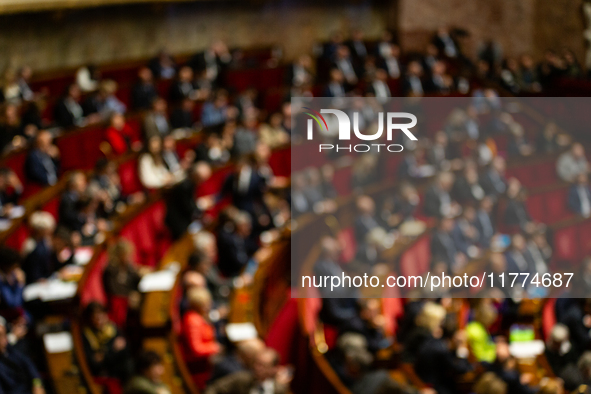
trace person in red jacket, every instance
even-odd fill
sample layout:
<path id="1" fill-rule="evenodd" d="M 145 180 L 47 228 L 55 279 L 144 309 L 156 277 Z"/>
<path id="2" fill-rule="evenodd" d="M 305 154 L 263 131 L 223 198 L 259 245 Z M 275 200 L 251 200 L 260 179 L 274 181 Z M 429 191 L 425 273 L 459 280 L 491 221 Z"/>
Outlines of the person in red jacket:
<path id="1" fill-rule="evenodd" d="M 110 119 L 110 124 L 105 133 L 105 139 L 110 144 L 113 154 L 120 155 L 130 150 L 138 141 L 132 128 L 126 123 L 124 115 L 115 112 Z"/>
<path id="2" fill-rule="evenodd" d="M 187 293 L 187 298 L 189 310 L 184 314 L 182 324 L 182 336 L 184 341 L 185 359 L 195 382 L 198 387 L 203 388 L 211 373 L 212 369 L 211 357 L 220 352 L 220 345 L 216 340 L 215 330 L 208 320 L 208 317 L 212 302 L 211 295 L 207 289 L 199 287 L 200 288 L 191 288 Z"/>

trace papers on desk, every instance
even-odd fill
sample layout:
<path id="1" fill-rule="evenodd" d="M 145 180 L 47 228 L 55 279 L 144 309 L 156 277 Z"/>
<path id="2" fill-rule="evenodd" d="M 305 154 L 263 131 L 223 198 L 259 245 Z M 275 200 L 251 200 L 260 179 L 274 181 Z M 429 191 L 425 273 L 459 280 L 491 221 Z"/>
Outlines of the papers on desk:
<path id="1" fill-rule="evenodd" d="M 73 341 L 70 332 L 60 332 L 58 333 L 49 333 L 44 335 L 43 339 L 45 350 L 49 353 L 62 353 L 72 351 L 73 347 Z"/>
<path id="2" fill-rule="evenodd" d="M 76 264 L 81 265 L 86 265 L 91 259 L 93 255 L 93 248 L 91 247 L 80 247 L 75 250 L 74 257 Z"/>
<path id="3" fill-rule="evenodd" d="M 10 219 L 14 219 L 22 217 L 25 213 L 25 208 L 22 206 L 15 206 L 10 209 L 10 213 L 8 214 L 8 218 Z"/>
<path id="4" fill-rule="evenodd" d="M 510 354 L 516 358 L 521 359 L 530 358 L 534 358 L 544 352 L 545 346 L 544 342 L 540 340 L 531 340 L 533 341 L 519 342 L 514 342 L 509 345 Z"/>
<path id="5" fill-rule="evenodd" d="M 142 277 L 138 286 L 139 291 L 143 293 L 159 291 L 170 291 L 174 286 L 178 272 L 180 271 L 180 264 L 177 262 L 173 262 L 167 266 L 164 270 L 162 270 L 147 274 Z"/>
<path id="6" fill-rule="evenodd" d="M 232 342 L 237 342 L 245 340 L 253 339 L 258 337 L 257 331 L 255 327 L 252 323 L 232 323 L 226 325 L 226 332 L 228 339 Z"/>
<path id="7" fill-rule="evenodd" d="M 12 223 L 10 219 L 0 219 L 0 231 L 4 231 L 8 230 L 11 226 L 11 222 Z"/>
<path id="8" fill-rule="evenodd" d="M 43 282 L 33 283 L 26 286 L 23 291 L 23 300 L 26 302 L 38 299 L 44 302 L 62 300 L 72 298 L 76 294 L 77 288 L 77 283 L 69 282 L 65 282 L 58 279 L 50 279 Z"/>

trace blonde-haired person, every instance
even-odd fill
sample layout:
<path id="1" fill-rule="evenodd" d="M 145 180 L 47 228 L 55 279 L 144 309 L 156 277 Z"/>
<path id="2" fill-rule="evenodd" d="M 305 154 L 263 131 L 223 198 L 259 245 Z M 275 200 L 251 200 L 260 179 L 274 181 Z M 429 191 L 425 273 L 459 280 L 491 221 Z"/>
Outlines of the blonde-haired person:
<path id="1" fill-rule="evenodd" d="M 487 299 L 482 299 L 474 309 L 474 320 L 467 325 L 466 329 L 469 345 L 472 352 L 478 361 L 491 363 L 495 361 L 496 357 L 496 345 L 492 339 L 489 332 L 489 328 L 497 319 L 497 312 L 491 300 Z"/>
<path id="2" fill-rule="evenodd" d="M 210 376 L 212 368 L 211 358 L 220 352 L 220 346 L 216 339 L 215 329 L 209 320 L 209 313 L 211 309 L 212 299 L 210 292 L 205 287 L 193 287 L 187 290 L 186 296 L 188 305 L 188 309 L 183 316 L 182 325 L 182 336 L 184 343 L 184 357 L 188 364 L 194 380 L 199 388 L 203 388 Z"/>
<path id="3" fill-rule="evenodd" d="M 446 316 L 446 311 L 441 305 L 431 301 L 427 301 L 422 306 L 415 318 L 412 326 L 404 337 L 403 344 L 404 351 L 403 356 L 406 362 L 413 362 L 420 347 L 431 337 L 441 337 L 443 332 L 442 325 Z"/>
<path id="4" fill-rule="evenodd" d="M 492 372 L 487 372 L 482 375 L 478 380 L 474 386 L 474 394 L 507 394 L 507 384 L 495 374 Z"/>
<path id="5" fill-rule="evenodd" d="M 129 241 L 124 239 L 120 239 L 108 248 L 108 264 L 103 273 L 103 285 L 108 298 L 110 318 L 119 326 L 124 325 L 127 319 L 128 308 L 136 309 L 139 305 L 139 296 L 138 287 L 141 275 L 133 260 L 134 250 L 134 245 Z"/>
<path id="6" fill-rule="evenodd" d="M 47 278 L 53 274 L 59 267 L 54 267 L 52 260 L 53 244 L 51 239 L 56 227 L 56 222 L 54 218 L 50 213 L 43 211 L 38 211 L 31 214 L 29 221 L 29 226 L 31 230 L 31 236 L 24 242 L 21 253 L 24 259 L 22 264 L 22 268 L 26 276 L 26 280 L 27 284 L 36 282 Z"/>

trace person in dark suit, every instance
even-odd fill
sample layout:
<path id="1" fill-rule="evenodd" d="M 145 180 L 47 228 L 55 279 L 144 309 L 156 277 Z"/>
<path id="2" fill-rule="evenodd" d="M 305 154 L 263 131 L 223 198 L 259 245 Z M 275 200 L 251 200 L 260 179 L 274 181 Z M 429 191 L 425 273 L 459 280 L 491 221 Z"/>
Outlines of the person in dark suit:
<path id="1" fill-rule="evenodd" d="M 263 196 L 267 186 L 268 178 L 259 172 L 253 159 L 246 158 L 239 161 L 235 167 L 235 171 L 228 176 L 224 182 L 219 196 L 230 196 L 232 200 L 232 204 L 240 210 L 246 211 L 251 216 L 253 227 L 256 232 L 261 231 L 263 227 L 269 226 L 270 213 L 264 201 Z"/>
<path id="2" fill-rule="evenodd" d="M 5 393 L 20 393 L 43 394 L 45 393 L 42 380 L 40 375 L 32 361 L 25 355 L 21 353 L 9 344 L 7 334 L 6 321 L 0 317 L 0 392 Z"/>
<path id="3" fill-rule="evenodd" d="M 378 58 L 376 63 L 377 67 L 385 70 L 390 78 L 394 79 L 398 79 L 402 74 L 402 67 L 399 60 L 400 52 L 400 48 L 395 44 L 388 45 L 384 45 L 384 47 L 381 51 L 381 55 Z"/>
<path id="4" fill-rule="evenodd" d="M 159 79 L 169 79 L 173 78 L 176 72 L 176 65 L 170 54 L 166 50 L 162 49 L 155 58 L 151 59 L 148 65 L 154 76 Z"/>
<path id="5" fill-rule="evenodd" d="M 440 53 L 442 55 L 449 58 L 456 58 L 460 56 L 460 51 L 456 41 L 451 35 L 449 29 L 445 27 L 440 27 L 437 32 L 432 41 L 432 43 L 436 46 Z"/>
<path id="6" fill-rule="evenodd" d="M 248 266 L 251 261 L 252 256 L 257 247 L 254 243 L 251 237 L 252 231 L 252 223 L 250 215 L 243 211 L 238 211 L 232 215 L 231 219 L 218 233 L 217 239 L 218 259 L 218 266 L 221 273 L 228 278 L 239 276 L 244 271 L 250 271 Z"/>
<path id="7" fill-rule="evenodd" d="M 57 125 L 64 128 L 68 128 L 76 126 L 82 126 L 84 123 L 84 112 L 82 107 L 79 102 L 81 95 L 78 85 L 74 83 L 68 86 L 62 98 L 59 99 L 54 110 L 54 118 Z"/>
<path id="8" fill-rule="evenodd" d="M 325 88 L 323 95 L 325 97 L 343 97 L 346 95 L 346 91 L 344 83 L 344 77 L 341 71 L 336 68 L 330 69 L 329 77 L 329 81 Z"/>
<path id="9" fill-rule="evenodd" d="M 0 168 L 0 217 L 5 217 L 9 215 L 13 207 L 17 205 L 23 190 L 23 186 L 19 179 L 13 171 L 8 168 Z"/>
<path id="10" fill-rule="evenodd" d="M 55 220 L 51 214 L 41 211 L 33 213 L 29 220 L 29 225 L 32 231 L 31 236 L 25 243 L 25 255 L 22 266 L 23 271 L 25 272 L 27 284 L 33 283 L 41 279 L 48 278 L 55 270 L 52 263 L 52 241 L 51 236 L 55 229 Z"/>
<path id="11" fill-rule="evenodd" d="M 200 211 L 195 197 L 196 187 L 211 177 L 211 168 L 207 163 L 201 162 L 197 162 L 192 168 L 189 175 L 172 189 L 166 198 L 167 214 L 166 212 L 165 223 L 171 232 L 173 239 L 179 239 L 186 231 L 191 222 L 196 218 Z"/>
<path id="12" fill-rule="evenodd" d="M 35 140 L 34 147 L 29 153 L 25 162 L 25 174 L 27 179 L 31 182 L 45 186 L 50 186 L 56 184 L 58 180 L 59 162 L 59 150 L 52 142 L 53 136 L 47 131 L 40 131 Z"/>
<path id="13" fill-rule="evenodd" d="M 380 227 L 375 217 L 375 204 L 372 198 L 364 195 L 359 197 L 356 202 L 356 205 L 358 214 L 354 224 L 354 232 L 356 241 L 359 246 L 365 243 L 367 235 L 374 229 Z"/>
<path id="14" fill-rule="evenodd" d="M 481 185 L 487 195 L 495 198 L 505 193 L 507 189 L 507 182 L 505 176 L 506 163 L 504 158 L 497 156 L 493 160 L 486 172 L 481 176 Z"/>
<path id="15" fill-rule="evenodd" d="M 81 172 L 76 172 L 70 175 L 66 192 L 63 195 L 59 207 L 59 216 L 60 224 L 73 231 L 81 232 L 87 220 L 85 215 L 81 211 L 79 202 L 83 199 L 86 191 L 87 183 L 86 176 Z"/>
<path id="16" fill-rule="evenodd" d="M 511 245 L 505 255 L 507 262 L 507 272 L 512 273 L 529 273 L 530 277 L 534 275 L 536 271 L 534 262 L 531 258 L 527 251 L 527 247 L 525 239 L 522 234 L 513 234 Z"/>
<path id="17" fill-rule="evenodd" d="M 406 72 L 404 77 L 402 81 L 401 89 L 404 96 L 422 96 L 425 91 L 422 80 L 423 72 L 421 65 L 418 61 L 412 61 L 408 63 Z"/>
<path id="18" fill-rule="evenodd" d="M 440 221 L 438 226 L 431 239 L 430 248 L 433 262 L 437 264 L 442 263 L 445 265 L 445 271 L 447 272 L 452 271 L 461 258 L 462 254 L 456 247 L 453 239 L 451 233 L 455 225 L 455 221 L 450 218 L 442 218 Z"/>
<path id="19" fill-rule="evenodd" d="M 474 162 L 466 162 L 463 175 L 456 178 L 452 191 L 452 195 L 456 201 L 457 201 L 461 204 L 471 203 L 476 204 L 480 202 L 485 196 L 484 189 L 480 186 L 477 168 Z"/>
<path id="20" fill-rule="evenodd" d="M 138 73 L 138 80 L 132 89 L 131 96 L 131 100 L 132 108 L 136 110 L 143 110 L 150 109 L 154 100 L 158 97 L 158 93 L 154 85 L 152 71 L 147 67 L 142 67 Z"/>
<path id="21" fill-rule="evenodd" d="M 476 245 L 478 241 L 479 234 L 474 224 L 476 216 L 476 211 L 473 206 L 468 205 L 465 206 L 461 215 L 456 221 L 456 225 L 452 231 L 451 235 L 457 250 L 461 251 L 465 255 L 471 257 L 476 257 L 479 251 Z"/>
<path id="22" fill-rule="evenodd" d="M 351 39 L 347 41 L 346 45 L 347 45 L 350 51 L 352 57 L 355 63 L 359 64 L 363 64 L 364 61 L 368 54 L 368 51 L 364 41 L 364 36 L 363 31 L 359 29 L 355 29 L 351 35 Z"/>
<path id="23" fill-rule="evenodd" d="M 289 383 L 291 378 L 279 365 L 279 354 L 271 348 L 267 348 L 255 355 L 253 364 L 249 370 L 236 372 L 218 380 L 213 383 L 205 390 L 205 394 L 243 394 L 260 393 L 287 394 L 289 391 Z"/>
<path id="24" fill-rule="evenodd" d="M 458 204 L 452 200 L 450 194 L 454 181 L 454 177 L 453 173 L 447 172 L 443 172 L 438 175 L 434 185 L 433 185 L 426 191 L 424 211 L 427 216 L 441 218 L 441 217 L 456 216 L 460 210 Z"/>
<path id="25" fill-rule="evenodd" d="M 504 224 L 508 226 L 516 226 L 525 231 L 529 231 L 533 224 L 532 220 L 526 205 L 527 197 L 527 193 L 524 188 L 521 187 L 521 183 L 515 178 L 510 178 L 507 190 L 507 199 L 508 197 L 507 205 L 504 216 Z"/>
<path id="26" fill-rule="evenodd" d="M 170 125 L 173 130 L 178 129 L 190 129 L 194 128 L 195 124 L 193 112 L 194 106 L 194 101 L 189 98 L 184 98 L 179 105 L 174 108 L 170 116 Z"/>
<path id="27" fill-rule="evenodd" d="M 197 76 L 204 74 L 206 79 L 214 86 L 219 85 L 222 80 L 225 70 L 231 61 L 232 57 L 225 44 L 221 41 L 215 41 L 204 51 L 193 56 L 187 64 L 192 67 Z"/>
<path id="28" fill-rule="evenodd" d="M 388 77 L 387 72 L 382 69 L 377 69 L 374 77 L 372 82 L 367 86 L 366 93 L 380 99 L 386 99 L 392 96 L 390 89 L 387 83 Z"/>
<path id="29" fill-rule="evenodd" d="M 489 197 L 484 197 L 480 202 L 479 207 L 476 213 L 475 226 L 478 231 L 479 237 L 478 244 L 484 248 L 488 248 L 492 239 L 496 232 L 495 227 L 491 218 L 492 208 L 493 210 L 494 205 L 492 201 Z"/>
<path id="30" fill-rule="evenodd" d="M 584 217 L 588 217 L 591 216 L 591 189 L 589 185 L 587 174 L 579 174 L 576 178 L 577 182 L 570 187 L 568 195 L 568 206 L 571 211 Z"/>
<path id="31" fill-rule="evenodd" d="M 299 57 L 287 70 L 286 82 L 291 86 L 296 87 L 300 87 L 306 85 L 312 84 L 314 79 L 314 75 L 312 71 L 312 59 L 309 55 L 305 54 Z"/>
<path id="32" fill-rule="evenodd" d="M 446 74 L 446 68 L 445 64 L 441 61 L 437 61 L 432 67 L 430 75 L 426 78 L 424 86 L 426 92 L 433 94 L 448 94 L 451 90 L 453 86 L 453 81 L 451 77 Z"/>
<path id="33" fill-rule="evenodd" d="M 344 79 L 349 88 L 354 87 L 357 83 L 359 79 L 358 76 L 357 71 L 354 66 L 350 54 L 349 48 L 344 45 L 339 45 L 336 52 L 334 62 L 332 67 L 340 70 L 344 77 Z"/>
<path id="34" fill-rule="evenodd" d="M 433 43 L 429 43 L 425 50 L 425 54 L 421 60 L 421 64 L 426 74 L 430 75 L 434 66 L 439 59 L 440 61 L 437 47 Z"/>
<path id="35" fill-rule="evenodd" d="M 193 81 L 193 70 L 188 66 L 184 66 L 179 70 L 178 75 L 176 79 L 170 87 L 169 92 L 169 98 L 172 103 L 177 103 L 181 102 L 185 98 L 193 99 L 193 100 L 197 98 L 197 94 L 198 92 L 195 85 Z"/>

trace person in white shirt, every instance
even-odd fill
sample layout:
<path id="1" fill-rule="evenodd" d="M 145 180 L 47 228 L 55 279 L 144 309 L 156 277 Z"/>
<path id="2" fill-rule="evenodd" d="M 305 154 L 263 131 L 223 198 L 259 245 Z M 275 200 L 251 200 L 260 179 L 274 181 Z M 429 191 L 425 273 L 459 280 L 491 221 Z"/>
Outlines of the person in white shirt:
<path id="1" fill-rule="evenodd" d="M 141 155 L 139 159 L 139 178 L 143 186 L 149 189 L 156 189 L 169 186 L 175 183 L 175 176 L 168 169 L 162 155 L 162 139 L 158 136 L 153 136 L 148 140 L 146 152 Z"/>
<path id="2" fill-rule="evenodd" d="M 563 153 L 558 159 L 556 169 L 559 176 L 562 180 L 569 182 L 574 182 L 579 174 L 585 174 L 589 172 L 589 164 L 585 155 L 585 151 L 583 145 L 579 143 L 575 143 L 568 152 Z"/>

